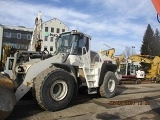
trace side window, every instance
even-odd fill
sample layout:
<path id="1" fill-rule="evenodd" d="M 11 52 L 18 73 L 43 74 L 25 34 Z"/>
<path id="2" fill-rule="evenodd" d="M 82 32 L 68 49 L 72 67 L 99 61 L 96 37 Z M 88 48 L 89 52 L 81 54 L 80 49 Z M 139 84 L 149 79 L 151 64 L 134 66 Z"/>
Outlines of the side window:
<path id="1" fill-rule="evenodd" d="M 48 27 L 45 27 L 45 32 L 48 32 Z"/>
<path id="2" fill-rule="evenodd" d="M 14 59 L 9 59 L 9 61 L 8 70 L 12 70 L 13 63 Z"/>
<path id="3" fill-rule="evenodd" d="M 54 28 L 51 28 L 51 32 L 54 32 Z"/>
<path id="4" fill-rule="evenodd" d="M 89 39 L 87 37 L 83 37 L 79 39 L 79 41 L 78 41 L 78 54 L 86 54 L 86 52 L 88 51 L 89 48 Z M 83 49 L 85 47 L 86 49 Z M 83 50 L 82 49 L 83 49 Z M 82 53 L 83 52 L 83 53 Z"/>
<path id="5" fill-rule="evenodd" d="M 21 33 L 17 33 L 17 39 L 21 39 Z"/>
<path id="6" fill-rule="evenodd" d="M 58 27 L 57 29 L 57 33 L 60 33 L 60 29 Z"/>
<path id="7" fill-rule="evenodd" d="M 53 42 L 53 37 L 51 37 L 50 40 L 50 42 Z"/>
<path id="8" fill-rule="evenodd" d="M 50 46 L 50 51 L 53 51 L 53 46 Z"/>
<path id="9" fill-rule="evenodd" d="M 65 29 L 62 29 L 62 32 L 65 32 Z"/>
<path id="10" fill-rule="evenodd" d="M 47 46 L 44 46 L 44 50 L 47 50 Z"/>
<path id="11" fill-rule="evenodd" d="M 44 39 L 45 39 L 46 42 L 48 39 L 48 37 L 46 35 Z"/>

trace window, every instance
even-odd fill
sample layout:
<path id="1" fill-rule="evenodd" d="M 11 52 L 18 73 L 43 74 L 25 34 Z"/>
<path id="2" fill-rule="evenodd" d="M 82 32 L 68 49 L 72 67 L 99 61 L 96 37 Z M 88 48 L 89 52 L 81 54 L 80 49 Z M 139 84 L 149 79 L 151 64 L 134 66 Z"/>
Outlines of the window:
<path id="1" fill-rule="evenodd" d="M 50 46 L 50 51 L 53 51 L 53 46 Z"/>
<path id="2" fill-rule="evenodd" d="M 21 39 L 21 33 L 17 33 L 17 39 Z"/>
<path id="3" fill-rule="evenodd" d="M 62 32 L 65 32 L 65 29 L 62 29 Z"/>
<path id="4" fill-rule="evenodd" d="M 14 59 L 9 59 L 9 61 L 8 70 L 12 70 L 12 66 L 13 66 Z"/>
<path id="5" fill-rule="evenodd" d="M 31 35 L 29 34 L 27 34 L 27 39 L 30 40 L 31 40 Z"/>
<path id="6" fill-rule="evenodd" d="M 57 33 L 61 32 L 60 31 L 59 27 L 58 29 L 57 27 Z"/>
<path id="7" fill-rule="evenodd" d="M 50 42 L 53 42 L 53 37 L 51 37 L 50 40 Z"/>
<path id="8" fill-rule="evenodd" d="M 49 40 L 48 39 L 48 36 L 45 36 L 45 41 Z"/>
<path id="9" fill-rule="evenodd" d="M 48 27 L 45 27 L 45 32 L 48 32 Z"/>
<path id="10" fill-rule="evenodd" d="M 44 50 L 47 50 L 47 46 L 44 46 Z"/>
<path id="11" fill-rule="evenodd" d="M 4 37 L 10 38 L 11 37 L 11 33 L 9 32 L 4 32 Z"/>
<path id="12" fill-rule="evenodd" d="M 4 32 L 3 35 L 5 38 L 7 36 L 7 32 Z"/>
<path id="13" fill-rule="evenodd" d="M 26 41 L 27 37 L 27 34 L 21 34 L 21 39 L 25 39 Z"/>
<path id="14" fill-rule="evenodd" d="M 51 32 L 54 32 L 54 28 L 51 28 Z"/>
<path id="15" fill-rule="evenodd" d="M 78 50 L 79 48 L 78 53 L 81 53 L 82 52 L 82 48 L 85 47 L 87 49 L 83 51 L 84 53 L 82 54 L 86 54 L 87 50 L 88 52 L 89 46 L 89 41 L 88 37 L 82 36 L 79 38 L 78 45 Z"/>
<path id="16" fill-rule="evenodd" d="M 17 33 L 11 33 L 11 38 L 17 38 Z"/>

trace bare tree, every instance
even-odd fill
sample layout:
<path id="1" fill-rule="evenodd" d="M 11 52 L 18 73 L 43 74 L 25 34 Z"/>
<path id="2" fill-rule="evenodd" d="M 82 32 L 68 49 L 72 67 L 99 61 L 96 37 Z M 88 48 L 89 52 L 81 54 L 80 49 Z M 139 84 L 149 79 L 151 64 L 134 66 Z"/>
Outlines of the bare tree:
<path id="1" fill-rule="evenodd" d="M 124 51 L 123 52 L 124 55 L 127 60 L 133 53 L 133 50 L 131 49 L 134 49 L 128 46 L 126 46 Z"/>

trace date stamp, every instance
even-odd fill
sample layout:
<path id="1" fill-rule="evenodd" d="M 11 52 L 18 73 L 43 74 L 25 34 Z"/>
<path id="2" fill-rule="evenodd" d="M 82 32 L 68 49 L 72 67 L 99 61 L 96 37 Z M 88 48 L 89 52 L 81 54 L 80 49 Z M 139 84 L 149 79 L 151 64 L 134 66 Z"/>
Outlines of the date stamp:
<path id="1" fill-rule="evenodd" d="M 150 102 L 149 101 L 141 100 L 126 100 L 124 101 L 109 101 L 109 103 L 107 104 L 112 105 L 150 105 Z"/>

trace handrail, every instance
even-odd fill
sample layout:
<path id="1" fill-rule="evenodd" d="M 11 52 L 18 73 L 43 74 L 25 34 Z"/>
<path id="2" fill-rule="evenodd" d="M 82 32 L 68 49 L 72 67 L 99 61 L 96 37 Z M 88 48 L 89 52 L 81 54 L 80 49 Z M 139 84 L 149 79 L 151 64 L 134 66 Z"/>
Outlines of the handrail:
<path id="1" fill-rule="evenodd" d="M 101 44 L 100 48 L 100 52 L 101 52 L 102 48 L 103 45 L 108 46 L 106 47 L 112 48 L 106 44 L 102 44 Z M 100 53 L 99 52 L 99 57 L 100 55 L 99 60 L 99 64 L 101 59 L 102 60 Z"/>
<path id="2" fill-rule="evenodd" d="M 87 62 L 89 70 L 90 70 L 90 62 L 89 58 L 91 58 L 87 55 L 87 51 L 86 47 L 82 47 L 82 54 L 83 56 L 85 51 L 86 53 L 86 55 L 85 55 L 87 59 Z M 83 64 L 84 62 L 85 63 L 84 56 L 83 59 Z M 84 64 L 84 65 L 85 65 L 85 64 Z"/>

